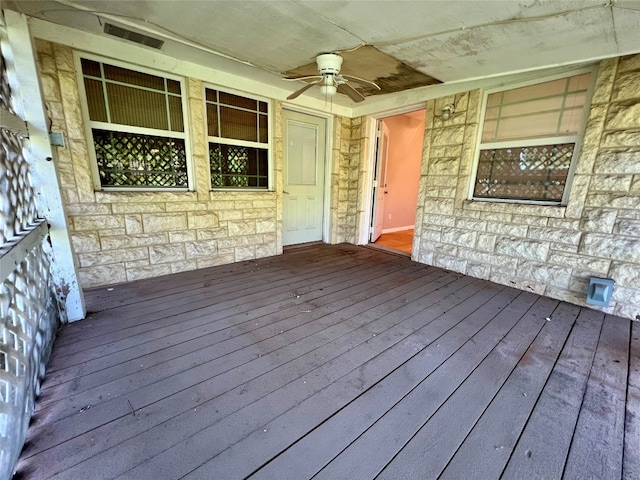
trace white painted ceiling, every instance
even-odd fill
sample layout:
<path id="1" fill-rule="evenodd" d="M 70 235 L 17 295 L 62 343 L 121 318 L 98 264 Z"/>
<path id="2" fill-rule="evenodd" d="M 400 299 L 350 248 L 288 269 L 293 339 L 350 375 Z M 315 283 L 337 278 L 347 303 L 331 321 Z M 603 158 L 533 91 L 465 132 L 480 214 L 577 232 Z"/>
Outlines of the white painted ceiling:
<path id="1" fill-rule="evenodd" d="M 182 59 L 204 64 L 282 87 L 280 74 L 312 62 L 317 54 L 355 49 L 363 45 L 370 45 L 410 67 L 446 83 L 588 62 L 600 59 L 640 52 L 640 0 L 593 0 L 359 1 L 243 0 L 229 1 L 76 0 L 38 1 L 21 0 L 7 3 L 9 7 L 47 21 L 103 35 L 102 24 L 106 21 L 137 30 L 165 40 L 164 52 Z M 369 65 L 362 76 L 371 79 L 376 76 L 376 65 Z M 382 75 L 389 75 L 388 66 L 381 65 Z M 291 92 L 302 84 L 291 83 Z"/>

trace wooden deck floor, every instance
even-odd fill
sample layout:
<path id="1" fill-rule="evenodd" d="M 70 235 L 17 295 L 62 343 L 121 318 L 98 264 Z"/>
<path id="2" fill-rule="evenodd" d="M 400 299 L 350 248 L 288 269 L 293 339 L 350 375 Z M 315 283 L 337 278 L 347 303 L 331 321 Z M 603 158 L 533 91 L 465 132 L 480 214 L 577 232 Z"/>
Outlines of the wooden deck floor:
<path id="1" fill-rule="evenodd" d="M 317 245 L 291 250 L 280 256 L 88 291 L 86 296 L 91 317 L 61 329 L 18 470 L 18 478 L 94 479 L 120 477 L 135 479 L 373 479 L 639 479 L 640 467 L 640 324 L 521 291 L 413 262 L 408 258 L 362 247 Z"/>

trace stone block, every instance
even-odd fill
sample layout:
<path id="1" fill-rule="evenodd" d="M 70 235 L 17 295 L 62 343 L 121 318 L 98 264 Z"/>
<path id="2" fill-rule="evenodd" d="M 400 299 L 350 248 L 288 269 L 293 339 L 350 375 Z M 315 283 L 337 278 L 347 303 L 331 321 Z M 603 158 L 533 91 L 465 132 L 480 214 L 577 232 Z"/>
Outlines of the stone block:
<path id="1" fill-rule="evenodd" d="M 457 175 L 459 167 L 459 158 L 455 157 L 432 157 L 429 161 L 428 175 Z"/>
<path id="2" fill-rule="evenodd" d="M 256 258 L 261 258 L 278 255 L 277 254 L 276 242 L 267 244 L 259 245 L 255 247 L 255 252 Z"/>
<path id="3" fill-rule="evenodd" d="M 428 228 L 433 225 L 442 226 L 454 226 L 456 220 L 454 216 L 449 216 L 429 213 L 425 213 L 423 217 L 423 223 L 425 228 Z"/>
<path id="4" fill-rule="evenodd" d="M 469 248 L 460 248 L 458 251 L 458 257 L 473 263 L 482 264 L 494 267 L 502 267 L 514 271 L 518 261 L 516 258 L 473 250 Z"/>
<path id="5" fill-rule="evenodd" d="M 99 238 L 97 232 L 87 232 L 85 233 L 71 233 L 71 239 L 75 253 L 83 253 L 100 251 L 101 247 Z"/>
<path id="6" fill-rule="evenodd" d="M 607 235 L 592 233 L 584 233 L 579 252 L 583 254 L 604 258 L 634 263 L 640 263 L 640 238 L 623 237 L 618 235 Z"/>
<path id="7" fill-rule="evenodd" d="M 267 219 L 262 220 L 258 219 L 256 222 L 256 233 L 270 233 L 276 231 L 276 224 L 275 220 Z"/>
<path id="8" fill-rule="evenodd" d="M 611 265 L 611 269 L 609 273 L 609 277 L 614 279 L 617 284 L 629 286 L 640 286 L 640 265 L 636 263 L 630 263 L 613 261 Z"/>
<path id="9" fill-rule="evenodd" d="M 619 149 L 617 150 L 601 150 L 597 156 L 594 169 L 596 173 L 613 174 L 637 174 L 640 170 L 640 155 L 638 150 L 630 149 Z"/>
<path id="10" fill-rule="evenodd" d="M 495 252 L 519 258 L 541 261 L 546 261 L 549 251 L 549 242 L 542 241 L 526 240 L 520 238 L 508 237 L 499 237 L 496 242 Z"/>
<path id="11" fill-rule="evenodd" d="M 544 227 L 529 227 L 528 238 L 539 240 L 548 241 L 557 244 L 578 245 L 581 237 L 581 232 L 563 229 L 559 229 Z"/>
<path id="12" fill-rule="evenodd" d="M 219 226 L 218 216 L 217 213 L 209 212 L 187 212 L 188 224 L 188 229 L 200 229 L 211 228 Z"/>
<path id="13" fill-rule="evenodd" d="M 431 242 L 440 242 L 441 240 L 442 235 L 440 230 L 435 230 L 431 228 L 424 228 L 421 233 L 420 238 Z"/>
<path id="14" fill-rule="evenodd" d="M 157 233 L 153 234 L 120 235 L 109 236 L 101 234 L 100 242 L 103 250 L 116 250 L 125 248 L 138 247 L 153 245 L 161 245 L 167 243 L 167 237 L 166 233 Z"/>
<path id="15" fill-rule="evenodd" d="M 592 99 L 593 104 L 610 102 L 611 97 L 611 93 L 617 69 L 618 61 L 616 58 L 611 58 L 600 62 L 597 72 L 596 82 Z"/>
<path id="16" fill-rule="evenodd" d="M 495 249 L 495 245 L 497 236 L 493 234 L 484 234 L 482 233 L 478 235 L 476 242 L 476 249 L 483 251 L 491 252 Z"/>
<path id="17" fill-rule="evenodd" d="M 476 241 L 477 236 L 477 232 L 458 228 L 446 227 L 442 229 L 442 237 L 441 242 L 449 244 L 463 246 L 467 246 L 474 245 Z"/>
<path id="18" fill-rule="evenodd" d="M 161 213 L 166 211 L 166 205 L 163 201 L 159 203 L 116 203 L 110 204 L 114 214 L 150 213 Z"/>
<path id="19" fill-rule="evenodd" d="M 619 57 L 619 61 L 618 70 L 621 72 L 625 72 L 633 70 L 640 70 L 640 54 L 633 54 Z"/>
<path id="20" fill-rule="evenodd" d="M 83 203 L 79 203 L 75 204 L 65 205 L 65 213 L 70 216 L 76 216 L 107 215 L 111 215 L 111 206 L 107 204 Z"/>
<path id="21" fill-rule="evenodd" d="M 627 175 L 598 175 L 593 178 L 590 185 L 590 190 L 598 192 L 624 192 L 629 191 L 633 176 L 629 174 Z"/>
<path id="22" fill-rule="evenodd" d="M 185 243 L 186 255 L 186 259 L 195 259 L 203 257 L 214 256 L 217 254 L 218 244 L 218 240 L 205 240 L 203 241 L 189 242 Z"/>
<path id="23" fill-rule="evenodd" d="M 125 228 L 127 234 L 138 234 L 143 232 L 142 219 L 140 215 L 125 215 Z"/>
<path id="24" fill-rule="evenodd" d="M 124 228 L 125 226 L 124 217 L 120 215 L 92 215 L 90 216 L 77 216 L 71 217 L 73 222 L 73 228 L 75 231 L 96 230 L 100 230 L 118 228 Z"/>
<path id="25" fill-rule="evenodd" d="M 519 225 L 499 223 L 493 222 L 488 222 L 487 225 L 487 232 L 496 234 L 505 235 L 516 237 L 526 237 L 528 228 L 526 225 Z"/>
<path id="26" fill-rule="evenodd" d="M 90 268 L 80 268 L 78 272 L 79 276 L 79 281 L 82 287 L 86 288 L 109 285 L 113 284 L 126 282 L 127 280 L 124 264 L 120 263 L 118 264 L 94 266 Z"/>
<path id="27" fill-rule="evenodd" d="M 181 261 L 185 259 L 185 244 L 166 244 L 164 245 L 154 245 L 149 247 L 149 257 L 151 264 L 167 263 Z"/>
<path id="28" fill-rule="evenodd" d="M 457 272 L 465 274 L 466 270 L 466 266 L 467 264 L 466 260 L 462 260 L 454 256 L 445 255 L 441 254 L 436 254 L 433 259 L 433 265 L 438 267 Z"/>
<path id="29" fill-rule="evenodd" d="M 635 193 L 637 192 L 640 193 L 640 174 L 636 175 L 634 175 L 629 190 Z"/>
<path id="30" fill-rule="evenodd" d="M 141 247 L 131 248 L 98 252 L 94 253 L 87 253 L 79 254 L 78 257 L 82 268 L 95 266 L 96 265 L 102 265 L 122 263 L 124 262 L 148 258 L 148 252 L 147 248 Z"/>
<path id="31" fill-rule="evenodd" d="M 636 194 L 635 192 L 631 192 L 628 194 L 593 194 L 587 197 L 586 201 L 586 205 L 592 207 L 602 207 L 612 209 L 619 209 L 640 210 L 640 194 Z"/>
<path id="32" fill-rule="evenodd" d="M 451 127 L 439 128 L 432 130 L 432 146 L 435 147 L 445 145 L 452 145 L 463 144 L 464 134 L 465 129 L 464 125 L 460 125 Z"/>
<path id="33" fill-rule="evenodd" d="M 171 263 L 170 265 L 171 269 L 171 273 L 178 273 L 187 271 L 191 271 L 197 269 L 197 262 L 194 260 L 186 260 L 186 261 Z"/>
<path id="34" fill-rule="evenodd" d="M 626 148 L 624 147 L 636 148 L 640 147 L 640 130 L 623 130 L 619 131 L 614 131 L 604 132 L 601 141 L 601 148 Z"/>
<path id="35" fill-rule="evenodd" d="M 246 246 L 242 247 L 235 247 L 235 261 L 237 262 L 249 260 L 256 258 L 255 253 L 255 246 Z"/>
<path id="36" fill-rule="evenodd" d="M 633 103 L 627 102 L 618 104 L 614 103 L 610 104 L 605 125 L 606 130 L 612 130 L 635 129 L 640 128 L 640 98 Z"/>
<path id="37" fill-rule="evenodd" d="M 542 227 L 547 226 L 550 221 L 555 219 L 548 219 L 544 217 L 529 216 L 525 215 L 514 214 L 512 217 L 512 223 L 522 225 L 526 225 Z"/>
<path id="38" fill-rule="evenodd" d="M 243 210 L 243 219 L 266 219 L 275 218 L 276 214 L 275 210 L 271 209 L 253 208 L 254 209 Z M 357 191 L 353 191 L 354 196 L 357 195 Z M 350 195 L 353 192 L 349 192 Z"/>
<path id="39" fill-rule="evenodd" d="M 533 280 L 539 283 L 564 287 L 568 287 L 571 276 L 571 268 L 565 267 L 557 266 L 530 261 L 519 261 L 517 268 L 517 272 L 520 277 Z"/>
<path id="40" fill-rule="evenodd" d="M 229 221 L 227 225 L 229 234 L 229 236 L 233 236 L 250 235 L 256 233 L 256 222 L 253 220 L 246 221 Z"/>
<path id="41" fill-rule="evenodd" d="M 196 230 L 186 230 L 184 231 L 174 231 L 168 232 L 169 243 L 180 243 L 192 241 L 196 240 Z"/>
<path id="42" fill-rule="evenodd" d="M 615 315 L 625 318 L 634 319 L 632 320 L 640 321 L 640 309 L 637 304 L 633 304 L 629 305 L 625 304 L 616 304 L 614 311 Z"/>
<path id="43" fill-rule="evenodd" d="M 452 215 L 454 212 L 454 199 L 448 199 L 428 198 L 424 203 L 423 207 L 425 213 L 431 213 L 445 215 Z"/>
<path id="44" fill-rule="evenodd" d="M 197 202 L 194 201 L 190 202 L 168 202 L 166 205 L 166 212 L 176 212 L 199 211 L 207 211 L 209 208 L 209 202 Z"/>
<path id="45" fill-rule="evenodd" d="M 618 234 L 631 236 L 635 237 L 640 238 L 640 220 L 621 219 L 616 222 L 614 227 L 613 232 Z"/>
<path id="46" fill-rule="evenodd" d="M 475 278 L 486 279 L 490 278 L 491 270 L 490 266 L 471 263 L 467 264 L 466 274 Z"/>
<path id="47" fill-rule="evenodd" d="M 145 267 L 131 268 L 126 270 L 127 281 L 131 281 L 148 278 L 159 277 L 157 276 L 167 275 L 171 273 L 171 269 L 170 265 L 166 264 L 160 264 L 162 265 L 143 266 Z"/>
<path id="48" fill-rule="evenodd" d="M 615 101 L 619 101 L 640 98 L 640 72 L 634 71 L 620 72 L 614 82 L 612 99 Z"/>
<path id="49" fill-rule="evenodd" d="M 559 251 L 551 251 L 549 255 L 548 264 L 553 265 L 572 268 L 581 270 L 585 272 L 591 272 L 592 274 L 605 275 L 608 273 L 611 262 L 610 260 Z"/>
<path id="50" fill-rule="evenodd" d="M 145 232 L 148 233 L 176 230 L 183 230 L 187 228 L 187 218 L 185 213 L 167 213 L 163 214 L 143 214 L 143 227 Z"/>

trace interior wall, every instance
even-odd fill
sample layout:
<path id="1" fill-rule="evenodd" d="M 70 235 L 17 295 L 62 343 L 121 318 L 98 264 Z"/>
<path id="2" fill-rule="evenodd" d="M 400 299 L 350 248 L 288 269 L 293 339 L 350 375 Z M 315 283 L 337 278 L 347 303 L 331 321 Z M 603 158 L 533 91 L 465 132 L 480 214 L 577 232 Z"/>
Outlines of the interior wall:
<path id="1" fill-rule="evenodd" d="M 572 182 L 569 203 L 565 206 L 547 206 L 467 200 L 475 156 L 476 142 L 480 129 L 481 90 L 428 102 L 424 152 L 421 173 L 414 257 L 418 261 L 585 306 L 589 276 L 613 278 L 616 282 L 611 306 L 600 310 L 634 319 L 640 318 L 640 54 L 602 61 L 594 73 L 597 77 L 584 137 Z M 457 113 L 446 122 L 432 114 L 455 100 Z"/>
<path id="2" fill-rule="evenodd" d="M 381 121 L 388 127 L 390 133 L 389 138 L 386 179 L 386 196 L 384 202 L 383 232 L 414 227 L 418 195 L 418 189 L 425 122 L 425 110 L 416 111 L 385 118 Z"/>

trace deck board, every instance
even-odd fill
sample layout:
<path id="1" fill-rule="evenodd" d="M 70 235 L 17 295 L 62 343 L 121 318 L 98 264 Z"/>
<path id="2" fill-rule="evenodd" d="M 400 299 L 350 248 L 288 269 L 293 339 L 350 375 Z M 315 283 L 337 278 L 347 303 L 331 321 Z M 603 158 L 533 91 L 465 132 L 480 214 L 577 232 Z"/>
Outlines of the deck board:
<path id="1" fill-rule="evenodd" d="M 86 297 L 91 318 L 61 329 L 19 466 L 19 478 L 252 478 L 256 479 L 347 478 L 555 478 L 594 475 L 598 467 L 618 478 L 635 478 L 638 468 L 638 356 L 640 345 L 638 324 L 526 292 L 417 263 L 383 251 L 347 245 L 315 245 L 289 250 L 283 255 L 88 291 Z M 584 459 L 588 449 L 601 449 L 603 457 Z"/>

